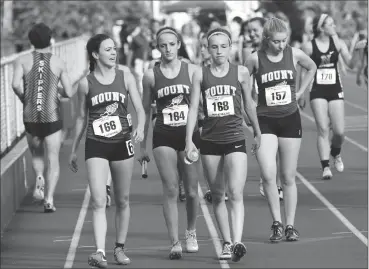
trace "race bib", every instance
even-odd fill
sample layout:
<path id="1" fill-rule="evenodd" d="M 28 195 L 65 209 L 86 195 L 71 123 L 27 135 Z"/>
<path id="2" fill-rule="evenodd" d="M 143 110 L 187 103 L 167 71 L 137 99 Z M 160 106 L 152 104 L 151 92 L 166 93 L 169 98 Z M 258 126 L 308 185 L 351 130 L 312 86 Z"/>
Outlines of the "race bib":
<path id="1" fill-rule="evenodd" d="M 172 126 L 173 127 L 186 125 L 187 121 L 188 109 L 188 105 L 177 105 L 179 106 L 175 106 L 168 108 L 163 109 L 162 111 L 164 123 L 166 125 Z"/>
<path id="2" fill-rule="evenodd" d="M 317 69 L 316 78 L 317 84 L 327 85 L 331 85 L 336 83 L 336 71 L 334 68 L 330 68 L 328 69 Z"/>
<path id="3" fill-rule="evenodd" d="M 266 88 L 265 91 L 266 102 L 267 106 L 275 106 L 286 105 L 290 103 L 291 103 L 291 92 L 290 85 L 277 85 L 277 86 Z"/>
<path id="4" fill-rule="evenodd" d="M 207 109 L 208 117 L 223 117 L 225 116 L 234 115 L 234 108 L 233 97 L 231 96 L 214 96 L 210 97 L 207 97 Z"/>
<path id="5" fill-rule="evenodd" d="M 93 126 L 94 134 L 97 136 L 107 137 L 108 138 L 113 137 L 122 131 L 122 126 L 120 121 L 119 116 L 105 116 L 107 117 L 102 117 L 98 119 L 93 121 Z"/>

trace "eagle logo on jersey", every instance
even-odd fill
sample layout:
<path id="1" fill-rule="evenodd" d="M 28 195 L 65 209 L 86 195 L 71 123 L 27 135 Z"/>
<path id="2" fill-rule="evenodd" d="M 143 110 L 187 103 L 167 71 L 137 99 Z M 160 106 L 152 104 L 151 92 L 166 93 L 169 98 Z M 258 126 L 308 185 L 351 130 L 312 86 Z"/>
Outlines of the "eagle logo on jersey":
<path id="1" fill-rule="evenodd" d="M 182 102 L 183 98 L 184 98 L 182 94 L 172 99 L 171 104 L 170 104 L 166 107 L 170 107 L 177 106 Z"/>
<path id="2" fill-rule="evenodd" d="M 332 51 L 327 55 L 321 55 L 321 61 L 320 66 L 330 64 L 331 57 L 333 53 L 333 51 Z"/>
<path id="3" fill-rule="evenodd" d="M 100 115 L 101 117 L 108 116 L 112 115 L 118 108 L 119 104 L 116 102 L 106 107 L 106 109 L 104 113 Z"/>

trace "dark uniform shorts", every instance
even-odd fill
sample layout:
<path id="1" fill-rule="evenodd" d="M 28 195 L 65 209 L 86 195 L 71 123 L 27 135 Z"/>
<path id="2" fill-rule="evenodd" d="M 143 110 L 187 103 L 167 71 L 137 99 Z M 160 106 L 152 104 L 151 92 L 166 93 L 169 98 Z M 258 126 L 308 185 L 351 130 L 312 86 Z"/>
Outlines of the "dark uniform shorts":
<path id="1" fill-rule="evenodd" d="M 344 94 L 342 90 L 342 89 L 339 88 L 334 90 L 335 89 L 321 90 L 312 90 L 310 93 L 310 101 L 312 101 L 314 99 L 324 99 L 328 102 L 336 100 L 344 100 Z"/>
<path id="2" fill-rule="evenodd" d="M 214 155 L 223 156 L 236 152 L 241 152 L 246 153 L 246 141 L 244 140 L 223 144 L 220 144 L 216 142 L 205 140 L 201 140 L 200 153 L 202 155 Z"/>
<path id="3" fill-rule="evenodd" d="M 262 116 L 258 116 L 259 126 L 260 126 L 261 134 L 273 134 L 278 137 L 291 138 L 302 138 L 302 132 L 301 119 L 300 114 L 298 109 L 290 115 L 283 117 L 278 118 L 274 117 Z"/>
<path id="4" fill-rule="evenodd" d="M 42 123 L 38 123 L 24 122 L 24 124 L 26 132 L 36 137 L 44 138 L 54 133 L 55 133 L 63 128 L 63 122 L 61 121 L 55 121 L 57 122 Z"/>
<path id="5" fill-rule="evenodd" d="M 172 148 L 177 151 L 184 151 L 185 149 L 186 143 L 185 139 L 186 139 L 185 135 L 186 136 L 185 132 L 174 132 L 174 133 L 155 131 L 154 129 L 153 136 L 153 149 L 158 148 L 156 147 L 164 146 Z M 193 141 L 196 147 L 199 148 L 200 144 L 200 134 L 198 130 L 194 132 L 193 137 Z"/>
<path id="6" fill-rule="evenodd" d="M 109 161 L 119 161 L 128 159 L 134 157 L 134 147 L 132 143 L 131 138 L 128 138 L 119 142 L 110 143 L 108 142 L 102 142 L 91 138 L 87 138 L 85 145 L 85 160 L 92 158 L 100 158 L 105 159 Z"/>

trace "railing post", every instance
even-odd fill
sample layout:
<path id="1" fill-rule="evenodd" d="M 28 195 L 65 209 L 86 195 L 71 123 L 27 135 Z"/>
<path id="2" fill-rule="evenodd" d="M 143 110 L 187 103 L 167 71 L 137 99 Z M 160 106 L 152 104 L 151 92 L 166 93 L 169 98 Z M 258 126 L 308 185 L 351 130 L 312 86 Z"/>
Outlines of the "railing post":
<path id="1" fill-rule="evenodd" d="M 9 85 L 11 84 L 11 80 L 9 78 L 9 66 L 7 65 L 5 66 L 4 67 L 5 86 L 4 88 L 5 94 L 4 93 L 5 98 L 5 102 L 6 126 L 7 131 L 6 134 L 7 147 L 10 147 L 12 142 L 11 139 L 11 129 L 9 128 L 10 124 L 10 120 L 9 101 Z"/>

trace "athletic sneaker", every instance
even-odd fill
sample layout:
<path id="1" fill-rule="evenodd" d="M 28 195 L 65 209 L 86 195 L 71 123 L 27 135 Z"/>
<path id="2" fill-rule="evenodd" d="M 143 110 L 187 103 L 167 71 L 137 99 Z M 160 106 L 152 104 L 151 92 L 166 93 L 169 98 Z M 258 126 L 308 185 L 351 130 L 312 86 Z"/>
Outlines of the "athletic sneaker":
<path id="1" fill-rule="evenodd" d="M 181 259 L 182 257 L 182 249 L 181 242 L 179 241 L 177 241 L 172 247 L 170 251 L 169 258 L 172 260 L 177 259 Z"/>
<path id="2" fill-rule="evenodd" d="M 282 223 L 278 221 L 274 221 L 271 227 L 272 232 L 273 231 L 270 237 L 270 241 L 273 243 L 281 241 L 283 237 L 283 227 Z"/>
<path id="3" fill-rule="evenodd" d="M 286 241 L 298 241 L 299 239 L 299 234 L 297 230 L 291 225 L 287 225 L 285 231 Z"/>
<path id="4" fill-rule="evenodd" d="M 45 181 L 43 177 L 42 176 L 38 176 L 36 179 L 35 190 L 34 188 L 33 195 L 33 199 L 37 201 L 42 201 L 44 198 L 44 193 Z"/>
<path id="5" fill-rule="evenodd" d="M 279 198 L 280 201 L 283 201 L 284 195 L 283 196 L 283 191 L 282 187 L 278 186 L 278 190 Z"/>
<path id="6" fill-rule="evenodd" d="M 88 264 L 91 266 L 101 268 L 107 268 L 108 264 L 107 263 L 106 257 L 104 255 L 101 251 L 94 253 L 89 256 L 88 260 Z"/>
<path id="7" fill-rule="evenodd" d="M 108 184 L 106 187 L 106 194 L 107 192 L 106 199 L 106 208 L 109 208 L 111 205 L 111 198 L 110 191 L 110 187 Z"/>
<path id="8" fill-rule="evenodd" d="M 52 213 L 56 211 L 56 209 L 54 205 L 50 203 L 45 202 L 44 205 L 44 213 Z"/>
<path id="9" fill-rule="evenodd" d="M 127 257 L 125 253 L 125 248 L 121 247 L 115 247 L 114 250 L 114 257 L 116 262 L 121 265 L 127 265 L 131 263 L 131 262 L 130 258 Z"/>
<path id="10" fill-rule="evenodd" d="M 245 255 L 247 251 L 246 247 L 243 243 L 239 242 L 235 243 L 234 244 L 232 250 L 232 261 L 236 262 L 240 261 L 241 258 Z"/>
<path id="11" fill-rule="evenodd" d="M 184 188 L 183 183 L 181 180 L 179 183 L 179 199 L 181 202 L 186 201 L 186 196 Z"/>
<path id="12" fill-rule="evenodd" d="M 323 171 L 322 179 L 325 180 L 330 180 L 332 177 L 332 173 L 330 168 L 329 167 L 325 167 Z"/>
<path id="13" fill-rule="evenodd" d="M 263 185 L 261 181 L 259 184 L 259 191 L 262 197 L 266 197 L 265 196 Z"/>
<path id="14" fill-rule="evenodd" d="M 192 253 L 198 252 L 199 247 L 198 246 L 196 234 L 196 231 L 190 231 L 186 230 L 185 234 L 186 244 L 186 248 L 187 252 Z"/>
<path id="15" fill-rule="evenodd" d="M 232 258 L 232 245 L 228 242 L 224 242 L 223 245 L 222 253 L 220 254 L 219 259 L 222 260 L 228 260 Z"/>
<path id="16" fill-rule="evenodd" d="M 209 190 L 205 193 L 204 198 L 207 202 L 212 203 L 212 198 L 211 191 Z"/>
<path id="17" fill-rule="evenodd" d="M 337 171 L 339 172 L 343 172 L 344 170 L 344 166 L 341 155 L 336 155 L 338 156 L 334 157 L 334 165 Z"/>

